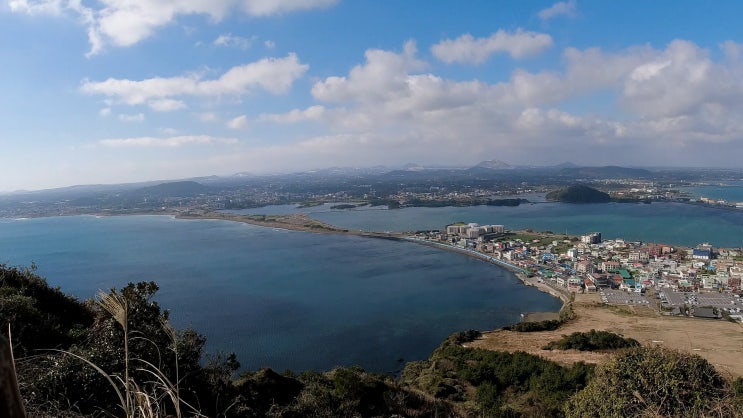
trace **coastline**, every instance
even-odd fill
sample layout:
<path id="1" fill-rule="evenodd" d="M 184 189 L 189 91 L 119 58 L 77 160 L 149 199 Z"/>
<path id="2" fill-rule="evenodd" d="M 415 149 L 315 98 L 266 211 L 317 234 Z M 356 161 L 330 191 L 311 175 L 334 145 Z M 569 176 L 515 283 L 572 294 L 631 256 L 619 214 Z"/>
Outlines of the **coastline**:
<path id="1" fill-rule="evenodd" d="M 387 239 L 407 242 L 434 247 L 447 251 L 453 252 L 484 261 L 511 272 L 526 286 L 534 287 L 538 290 L 561 300 L 564 305 L 570 301 L 569 292 L 557 289 L 543 281 L 539 282 L 536 277 L 528 277 L 525 270 L 519 267 L 479 252 L 442 243 L 413 238 L 402 232 L 392 232 L 386 233 L 344 229 L 316 220 L 304 214 L 276 215 L 245 215 L 217 212 L 208 212 L 203 214 L 176 214 L 174 218 L 189 220 L 223 220 L 244 223 L 264 227 L 303 232 L 326 234 L 335 234 L 352 235 L 370 238 Z"/>
<path id="2" fill-rule="evenodd" d="M 725 321 L 714 321 L 681 317 L 661 316 L 655 306 L 648 307 L 607 305 L 602 302 L 598 293 L 575 294 L 575 301 L 565 299 L 573 293 L 562 292 L 521 272 L 516 265 L 509 269 L 525 286 L 532 286 L 563 301 L 563 306 L 571 307 L 572 319 L 562 324 L 557 330 L 526 333 L 501 329 L 483 330 L 482 337 L 466 345 L 490 350 L 514 352 L 521 351 L 537 355 L 562 364 L 572 364 L 579 361 L 598 363 L 609 357 L 611 353 L 596 353 L 552 351 L 541 349 L 548 343 L 574 332 L 588 332 L 592 330 L 604 330 L 635 339 L 645 346 L 662 346 L 699 355 L 707 359 L 720 370 L 733 376 L 743 376 L 743 365 L 735 361 L 743 343 L 743 329 L 741 325 Z M 256 216 L 216 213 L 163 213 L 156 214 L 176 219 L 226 220 L 277 229 L 326 234 L 343 234 L 436 246 L 441 250 L 455 252 L 488 262 L 488 255 L 433 241 L 415 238 L 413 232 L 403 233 L 374 233 L 357 230 L 346 230 L 314 220 L 305 215 Z M 554 319 L 537 313 L 530 313 L 524 321 L 536 321 Z M 99 215 L 90 216 L 117 216 L 111 214 Z M 522 231 L 531 234 L 536 232 L 529 230 Z M 502 269 L 507 266 L 498 264 Z"/>

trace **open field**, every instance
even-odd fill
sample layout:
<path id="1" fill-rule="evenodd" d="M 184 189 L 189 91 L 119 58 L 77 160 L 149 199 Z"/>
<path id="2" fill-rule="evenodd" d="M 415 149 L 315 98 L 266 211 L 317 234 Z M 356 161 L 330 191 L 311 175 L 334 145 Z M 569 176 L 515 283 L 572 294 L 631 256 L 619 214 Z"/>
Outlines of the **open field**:
<path id="1" fill-rule="evenodd" d="M 573 308 L 577 317 L 555 331 L 533 332 L 519 332 L 500 330 L 483 333 L 483 337 L 466 345 L 494 350 L 517 351 L 525 351 L 564 364 L 570 364 L 580 361 L 591 363 L 600 363 L 612 354 L 597 352 L 581 352 L 576 350 L 560 351 L 550 351 L 542 349 L 547 343 L 574 332 L 586 332 L 592 329 L 609 331 L 636 339 L 643 345 L 659 345 L 700 355 L 715 365 L 723 375 L 734 376 L 743 376 L 743 363 L 738 360 L 743 352 L 743 324 L 720 320 L 712 320 L 662 316 L 654 309 L 641 306 L 614 306 L 602 305 L 599 294 L 577 294 Z"/>

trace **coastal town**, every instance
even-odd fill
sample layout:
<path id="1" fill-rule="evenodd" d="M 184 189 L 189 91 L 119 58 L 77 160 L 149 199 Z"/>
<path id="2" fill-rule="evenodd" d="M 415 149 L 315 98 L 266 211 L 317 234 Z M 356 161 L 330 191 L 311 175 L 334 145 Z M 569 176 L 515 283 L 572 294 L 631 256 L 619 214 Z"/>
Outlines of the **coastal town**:
<path id="1" fill-rule="evenodd" d="M 472 255 L 514 271 L 525 281 L 536 282 L 551 293 L 564 299 L 571 293 L 599 293 L 603 303 L 648 306 L 668 315 L 737 320 L 743 319 L 743 300 L 740 296 L 743 262 L 740 249 L 718 248 L 706 243 L 690 248 L 658 243 L 651 243 L 619 239 L 603 240 L 600 231 L 573 237 L 533 231 L 508 231 L 504 225 L 483 225 L 461 222 L 446 226 L 442 231 L 420 232 L 409 238 L 421 243 L 442 246 Z"/>

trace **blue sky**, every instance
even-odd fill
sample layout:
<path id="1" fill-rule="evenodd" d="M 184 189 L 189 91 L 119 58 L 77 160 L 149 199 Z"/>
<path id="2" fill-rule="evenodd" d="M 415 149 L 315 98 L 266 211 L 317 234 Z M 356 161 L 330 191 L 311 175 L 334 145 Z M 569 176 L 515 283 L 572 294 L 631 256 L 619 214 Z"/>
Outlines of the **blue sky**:
<path id="1" fill-rule="evenodd" d="M 186 178 L 194 176 L 289 172 L 330 167 L 416 164 L 467 167 L 484 160 L 497 159 L 513 164 L 550 165 L 568 161 L 583 165 L 743 167 L 743 14 L 740 1 L 576 1 L 403 0 L 3 0 L 0 6 L 0 191 L 49 188 L 69 185 Z"/>

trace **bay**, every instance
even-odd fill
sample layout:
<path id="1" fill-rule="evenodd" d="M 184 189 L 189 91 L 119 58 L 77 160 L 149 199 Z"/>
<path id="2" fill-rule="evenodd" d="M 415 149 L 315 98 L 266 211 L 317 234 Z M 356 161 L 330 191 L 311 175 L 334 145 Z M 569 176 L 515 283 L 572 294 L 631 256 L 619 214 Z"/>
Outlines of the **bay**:
<path id="1" fill-rule="evenodd" d="M 244 369 L 252 370 L 267 366 L 279 370 L 327 370 L 338 365 L 358 365 L 375 372 L 398 372 L 403 362 L 425 358 L 448 334 L 467 329 L 491 329 L 518 321 L 520 313 L 528 311 L 553 311 L 559 309 L 559 301 L 534 289 L 522 285 L 510 272 L 471 258 L 415 244 L 351 236 L 325 235 L 279 230 L 226 221 L 180 220 L 165 216 L 133 216 L 111 217 L 78 216 L 0 221 L 0 261 L 19 266 L 38 265 L 38 273 L 48 279 L 49 283 L 84 299 L 92 297 L 96 291 L 125 286 L 129 282 L 156 280 L 160 288 L 155 300 L 172 312 L 171 318 L 178 328 L 191 326 L 208 337 L 207 351 L 235 352 Z"/>
<path id="2" fill-rule="evenodd" d="M 441 229 L 446 225 L 459 221 L 487 224 L 503 224 L 508 229 L 529 229 L 574 235 L 580 235 L 592 232 L 601 232 L 604 238 L 620 238 L 635 241 L 667 243 L 671 245 L 694 246 L 704 242 L 723 247 L 741 247 L 743 243 L 743 211 L 721 209 L 683 203 L 659 202 L 648 204 L 615 203 L 601 204 L 569 204 L 553 202 L 548 202 L 508 207 L 479 206 L 465 207 L 425 208 L 418 207 L 398 209 L 372 208 L 366 207 L 350 210 L 333 210 L 327 205 L 301 209 L 288 205 L 276 206 L 239 211 L 247 214 L 268 213 L 272 214 L 304 212 L 321 221 L 344 228 L 374 231 L 407 231 Z"/>
<path id="3" fill-rule="evenodd" d="M 725 200 L 731 203 L 743 202 L 743 181 L 729 181 L 724 183 L 701 186 L 685 187 L 680 189 L 697 199 L 704 197 L 719 200 Z"/>

